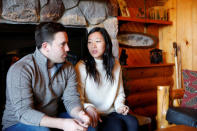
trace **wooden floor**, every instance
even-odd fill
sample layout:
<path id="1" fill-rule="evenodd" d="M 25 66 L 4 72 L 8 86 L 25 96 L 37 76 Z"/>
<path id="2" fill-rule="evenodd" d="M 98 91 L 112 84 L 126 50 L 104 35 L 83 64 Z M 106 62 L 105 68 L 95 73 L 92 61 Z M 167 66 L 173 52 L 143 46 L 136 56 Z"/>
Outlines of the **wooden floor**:
<path id="1" fill-rule="evenodd" d="M 177 126 L 168 127 L 168 128 L 158 129 L 155 131 L 197 131 L 197 128 L 187 126 L 183 125 L 175 125 Z"/>

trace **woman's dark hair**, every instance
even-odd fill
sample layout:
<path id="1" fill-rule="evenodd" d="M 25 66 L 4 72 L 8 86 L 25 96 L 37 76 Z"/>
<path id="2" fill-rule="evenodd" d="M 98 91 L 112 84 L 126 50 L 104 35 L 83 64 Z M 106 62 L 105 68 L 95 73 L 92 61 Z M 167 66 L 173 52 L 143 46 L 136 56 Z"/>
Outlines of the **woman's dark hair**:
<path id="1" fill-rule="evenodd" d="M 106 75 L 107 79 L 109 79 L 112 83 L 114 78 L 112 72 L 114 66 L 115 60 L 115 59 L 112 53 L 112 44 L 111 39 L 108 33 L 104 28 L 96 27 L 95 26 L 88 34 L 86 40 L 87 40 L 86 44 L 87 44 L 88 44 L 88 39 L 89 35 L 93 34 L 91 33 L 99 32 L 101 33 L 104 39 L 105 43 L 105 49 L 104 53 L 102 57 L 103 57 L 103 64 L 106 71 Z M 98 82 L 99 84 L 100 80 L 100 79 L 98 71 L 96 69 L 96 64 L 94 59 L 91 55 L 88 50 L 88 46 L 86 45 L 85 47 L 85 55 L 84 60 L 86 67 L 87 74 L 91 77 L 93 77 L 94 81 Z"/>
<path id="2" fill-rule="evenodd" d="M 65 28 L 62 24 L 58 23 L 50 22 L 42 22 L 36 27 L 35 34 L 35 39 L 37 48 L 40 49 L 42 45 L 42 43 L 47 42 L 51 43 L 49 42 L 53 41 L 54 37 L 54 34 L 58 32 L 62 32 L 60 31 L 66 32 Z"/>

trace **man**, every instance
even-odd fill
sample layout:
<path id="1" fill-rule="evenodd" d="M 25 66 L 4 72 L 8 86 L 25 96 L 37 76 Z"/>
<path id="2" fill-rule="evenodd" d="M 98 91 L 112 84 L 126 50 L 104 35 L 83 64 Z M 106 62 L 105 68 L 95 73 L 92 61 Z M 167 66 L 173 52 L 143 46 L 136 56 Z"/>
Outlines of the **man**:
<path id="1" fill-rule="evenodd" d="M 3 130 L 8 131 L 36 131 L 34 130 L 43 131 L 50 131 L 50 128 L 54 128 L 61 129 L 65 131 L 69 131 L 80 130 L 80 131 L 87 130 L 87 127 L 90 123 L 90 119 L 82 109 L 80 102 L 79 95 L 76 88 L 77 84 L 76 79 L 76 75 L 74 69 L 72 65 L 65 61 L 65 59 L 69 50 L 68 43 L 68 37 L 64 27 L 61 24 L 49 22 L 47 23 L 42 23 L 37 27 L 35 32 L 36 48 L 35 52 L 26 56 L 11 66 L 8 72 L 7 76 L 6 99 L 6 105 L 2 121 L 3 126 Z M 67 111 L 74 119 L 57 118 L 60 102 L 63 102 L 65 107 Z"/>

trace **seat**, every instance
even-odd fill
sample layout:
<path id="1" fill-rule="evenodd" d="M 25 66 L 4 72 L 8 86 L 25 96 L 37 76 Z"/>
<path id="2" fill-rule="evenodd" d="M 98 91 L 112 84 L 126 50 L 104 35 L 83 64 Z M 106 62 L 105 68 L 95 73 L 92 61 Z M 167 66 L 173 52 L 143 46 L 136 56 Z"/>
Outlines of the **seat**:
<path id="1" fill-rule="evenodd" d="M 197 110 L 195 109 L 188 108 L 182 107 L 169 107 L 168 111 L 167 112 L 166 119 L 169 123 L 173 123 L 177 125 L 185 125 L 197 128 Z"/>
<path id="2" fill-rule="evenodd" d="M 168 86 L 158 86 L 158 90 L 157 97 L 158 101 L 157 102 L 158 106 L 157 113 L 157 127 L 160 128 L 165 128 L 172 125 L 173 124 L 180 125 L 184 125 L 191 126 L 197 128 L 197 109 L 185 106 L 181 106 L 181 102 L 184 102 L 183 97 L 189 96 L 186 92 L 191 91 L 189 92 L 196 93 L 197 93 L 197 90 L 195 90 L 196 86 L 195 89 L 192 84 L 196 84 L 195 83 L 197 80 L 197 71 L 186 70 L 182 70 L 183 74 L 184 87 L 180 89 L 170 89 L 170 87 Z M 192 98 L 194 100 L 193 98 L 197 98 L 196 95 Z M 175 102 L 180 104 L 178 104 L 174 105 Z M 186 96 L 183 95 L 185 94 Z M 190 104 L 191 106 L 191 101 Z"/>

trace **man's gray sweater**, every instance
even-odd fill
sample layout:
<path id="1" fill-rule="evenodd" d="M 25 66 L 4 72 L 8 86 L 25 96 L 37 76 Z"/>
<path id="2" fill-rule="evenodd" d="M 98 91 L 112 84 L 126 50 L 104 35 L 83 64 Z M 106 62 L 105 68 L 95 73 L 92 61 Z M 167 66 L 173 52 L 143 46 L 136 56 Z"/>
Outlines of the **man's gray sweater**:
<path id="1" fill-rule="evenodd" d="M 6 99 L 6 104 L 2 120 L 3 128 L 4 129 L 13 125 L 20 122 L 26 124 L 30 125 L 39 126 L 40 122 L 42 118 L 45 114 L 49 116 L 56 116 L 58 113 L 58 108 L 59 104 L 62 100 L 67 111 L 70 112 L 74 107 L 81 106 L 79 95 L 76 88 L 77 84 L 75 71 L 73 66 L 67 62 L 60 64 L 56 64 L 57 70 L 53 77 L 50 79 L 48 74 L 47 63 L 47 59 L 37 48 L 34 53 L 26 56 L 21 59 L 13 65 L 11 67 L 8 72 L 7 76 Z"/>

